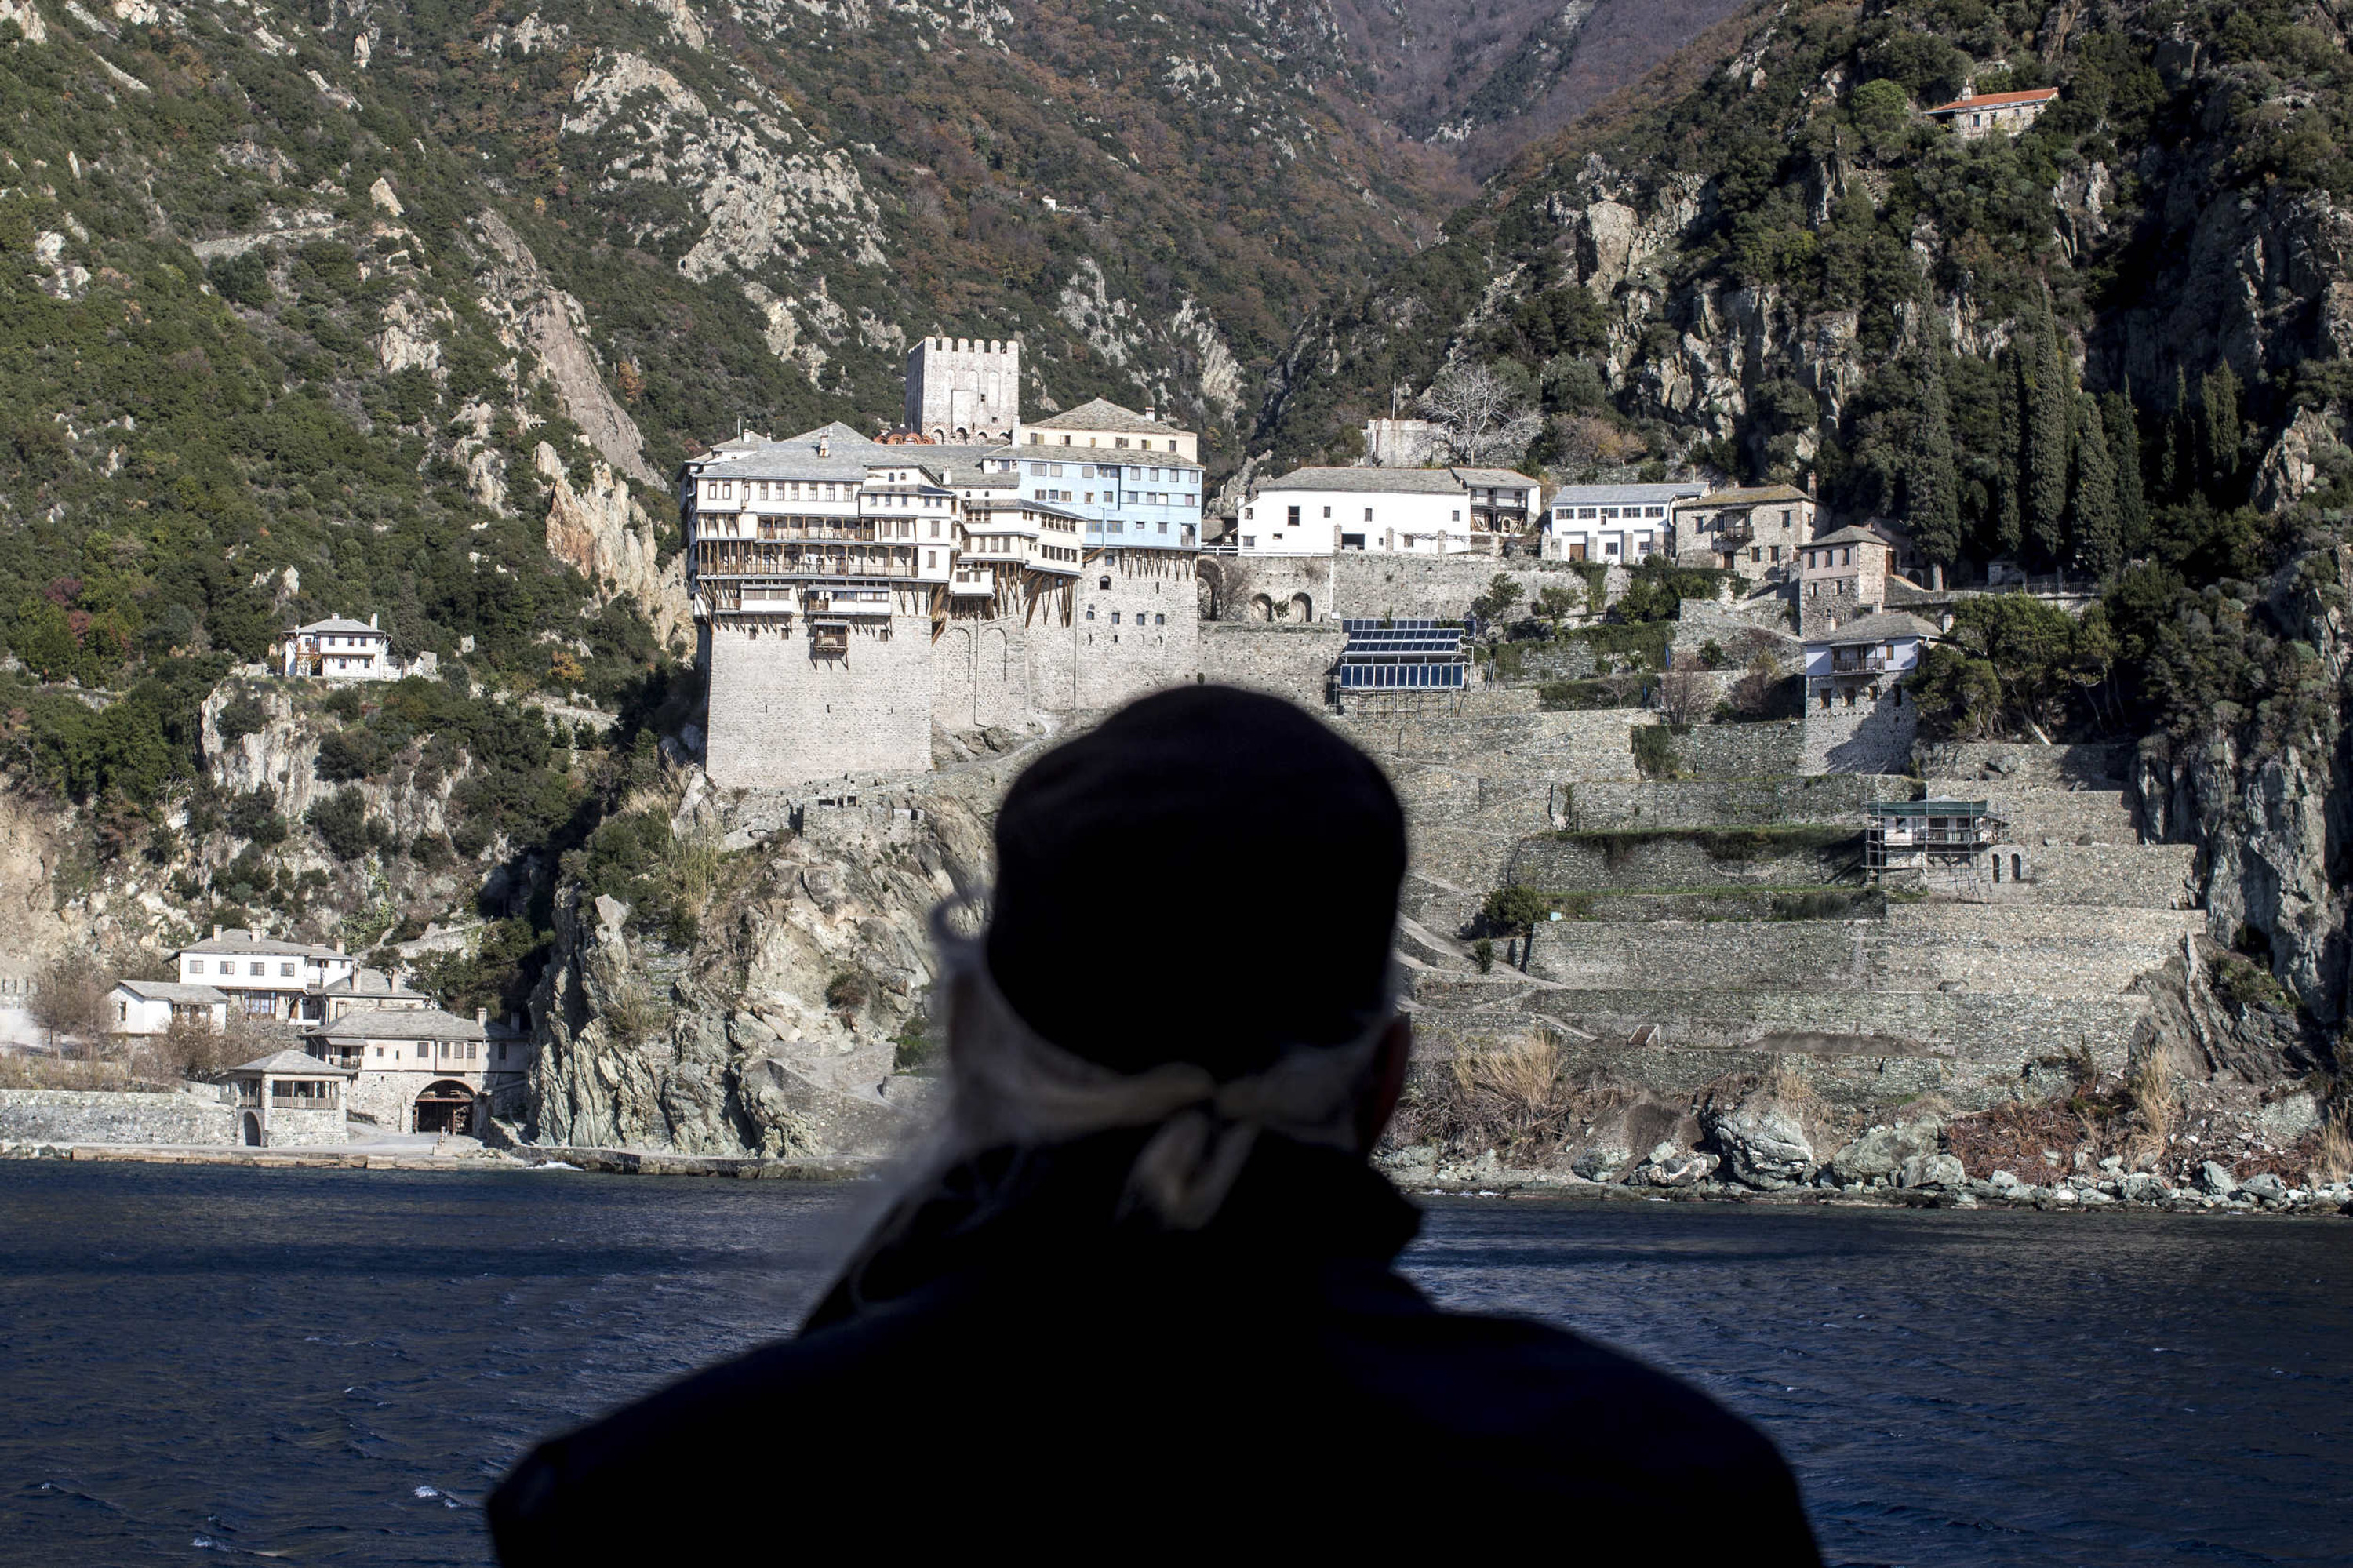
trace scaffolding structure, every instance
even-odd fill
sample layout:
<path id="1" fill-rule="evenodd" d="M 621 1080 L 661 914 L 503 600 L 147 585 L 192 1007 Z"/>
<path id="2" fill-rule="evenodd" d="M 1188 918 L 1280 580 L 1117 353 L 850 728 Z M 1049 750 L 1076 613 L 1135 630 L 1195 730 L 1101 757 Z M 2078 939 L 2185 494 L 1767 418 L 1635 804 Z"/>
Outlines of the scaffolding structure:
<path id="1" fill-rule="evenodd" d="M 1988 899 L 1991 882 L 1999 878 L 1993 864 L 1993 848 L 2007 840 L 2008 823 L 1993 813 L 1990 800 L 1941 800 L 1873 801 L 1865 805 L 1865 870 L 1872 885 L 1885 885 L 1888 872 L 1917 872 L 1922 886 L 1969 899 Z"/>

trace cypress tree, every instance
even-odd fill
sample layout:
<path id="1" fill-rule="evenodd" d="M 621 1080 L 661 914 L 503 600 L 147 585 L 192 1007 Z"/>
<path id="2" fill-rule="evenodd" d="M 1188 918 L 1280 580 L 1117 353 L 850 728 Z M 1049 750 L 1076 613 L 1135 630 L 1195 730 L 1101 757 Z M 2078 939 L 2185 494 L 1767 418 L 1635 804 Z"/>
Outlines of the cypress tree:
<path id="1" fill-rule="evenodd" d="M 2074 451 L 2069 532 L 2077 566 L 2103 579 L 2122 562 L 2116 475 L 2110 445 L 2097 401 L 2086 394 L 2078 398 L 2078 428 Z"/>
<path id="2" fill-rule="evenodd" d="M 2022 424 L 2026 390 L 2026 372 L 2022 354 L 2011 350 L 2012 375 L 2000 397 L 2000 509 L 1995 544 L 2002 553 L 2015 555 L 2021 546 L 2022 533 L 2021 493 L 2023 481 Z"/>
<path id="3" fill-rule="evenodd" d="M 2186 437 L 2189 400 L 2184 370 L 2178 365 L 2171 406 L 2162 423 L 2158 479 L 2158 493 L 2168 501 L 2178 498 L 2190 482 L 2190 457 Z"/>
<path id="4" fill-rule="evenodd" d="M 2046 290 L 2036 326 L 2035 365 L 2026 408 L 2026 479 L 2023 515 L 2029 537 L 2041 554 L 2053 560 L 2063 558 L 2073 413 L 2056 327 Z"/>
<path id="5" fill-rule="evenodd" d="M 2240 384 L 2227 361 L 2202 379 L 2200 399 L 2203 417 L 2203 445 L 2208 474 L 2215 481 L 2227 482 L 2236 476 L 2239 465 L 2242 433 L 2240 412 Z"/>
<path id="6" fill-rule="evenodd" d="M 2102 400 L 2102 416 L 2111 450 L 2117 504 L 2119 546 L 2126 559 L 2142 556 L 2148 545 L 2148 508 L 2142 467 L 2138 425 L 2127 379 L 2124 391 L 2108 393 Z"/>
<path id="7" fill-rule="evenodd" d="M 1933 564 L 1951 566 L 1958 557 L 1960 543 L 1959 482 L 1941 348 L 1933 343 L 1923 351 L 1920 384 L 1921 415 L 1916 426 L 1915 450 L 1905 475 L 1907 523 L 1922 556 Z"/>

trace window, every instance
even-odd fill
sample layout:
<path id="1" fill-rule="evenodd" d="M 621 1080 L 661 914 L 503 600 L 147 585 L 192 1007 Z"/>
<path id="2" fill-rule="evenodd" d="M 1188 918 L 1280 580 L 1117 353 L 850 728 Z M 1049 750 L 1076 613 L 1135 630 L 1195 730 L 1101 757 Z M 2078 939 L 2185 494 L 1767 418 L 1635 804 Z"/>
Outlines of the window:
<path id="1" fill-rule="evenodd" d="M 469 1042 L 466 1050 L 466 1058 L 470 1061 L 478 1059 L 478 1043 Z"/>
<path id="2" fill-rule="evenodd" d="M 1154 622 L 1155 626 L 1165 626 L 1166 622 L 1165 613 L 1155 613 Z"/>
<path id="3" fill-rule="evenodd" d="M 1296 505 L 1287 507 L 1287 526 L 1297 527 L 1301 521 L 1301 508 Z"/>
<path id="4" fill-rule="evenodd" d="M 1094 607 L 1087 606 L 1085 612 L 1085 619 L 1090 621 L 1096 620 L 1096 612 Z"/>
<path id="5" fill-rule="evenodd" d="M 267 968 L 266 964 L 256 961 L 249 964 L 249 975 L 253 977 L 262 977 L 266 975 Z"/>
<path id="6" fill-rule="evenodd" d="M 1105 575 L 1099 578 L 1099 591 L 1107 591 L 1111 590 L 1112 581 L 1109 576 Z"/>
<path id="7" fill-rule="evenodd" d="M 1368 506 L 1363 509 L 1363 521 L 1368 524 L 1373 521 L 1373 509 Z"/>
<path id="8" fill-rule="evenodd" d="M 1851 687 L 1844 692 L 1845 705 L 1851 708 L 1856 706 L 1857 695 L 1856 690 Z"/>
<path id="9" fill-rule="evenodd" d="M 926 568 L 935 568 L 937 564 L 936 558 L 937 550 L 926 550 Z"/>
<path id="10" fill-rule="evenodd" d="M 416 1054 L 418 1059 L 426 1059 L 428 1054 L 427 1043 L 420 1041 L 416 1047 Z"/>
<path id="11" fill-rule="evenodd" d="M 1323 518 L 1329 519 L 1332 515 L 1332 509 L 1329 505 L 1323 507 L 1322 513 Z"/>
<path id="12" fill-rule="evenodd" d="M 189 960 L 188 972 L 192 975 L 199 975 L 205 973 L 204 961 L 200 959 Z"/>
<path id="13" fill-rule="evenodd" d="M 293 977 L 296 972 L 296 965 L 291 961 L 280 963 L 280 973 L 282 977 Z"/>
<path id="14" fill-rule="evenodd" d="M 1751 546 L 1751 561 L 1761 561 L 1763 557 L 1763 546 Z"/>
<path id="15" fill-rule="evenodd" d="M 1831 689 L 1825 688 L 1820 692 L 1820 706 L 1826 711 L 1832 707 L 1832 694 Z"/>
<path id="16" fill-rule="evenodd" d="M 1240 540 L 1241 548 L 1255 548 L 1255 537 L 1251 535 L 1243 535 Z"/>
<path id="17" fill-rule="evenodd" d="M 1120 624 L 1122 618 L 1121 612 L 1115 609 L 1111 614 L 1111 622 L 1114 625 Z"/>

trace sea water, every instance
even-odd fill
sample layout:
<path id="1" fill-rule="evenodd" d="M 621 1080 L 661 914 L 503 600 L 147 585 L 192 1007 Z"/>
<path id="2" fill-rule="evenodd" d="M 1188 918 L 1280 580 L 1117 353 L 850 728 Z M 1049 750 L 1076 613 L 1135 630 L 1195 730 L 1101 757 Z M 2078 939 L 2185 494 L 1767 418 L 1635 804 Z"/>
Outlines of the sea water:
<path id="1" fill-rule="evenodd" d="M 531 1440 L 790 1329 L 839 1248 L 849 1192 L 828 1186 L 501 1171 L 454 1174 L 38 1162 L 0 1162 L 0 1562 L 66 1565 L 203 1561 L 259 1553 L 308 1563 L 487 1563 L 480 1501 Z M 1765 1428 L 1796 1466 L 1829 1561 L 1856 1563 L 2353 1563 L 2353 1224 L 2247 1218 L 1781 1208 L 1436 1199 L 1405 1267 L 1442 1305 L 1539 1317 L 1607 1341 L 1691 1381 Z"/>

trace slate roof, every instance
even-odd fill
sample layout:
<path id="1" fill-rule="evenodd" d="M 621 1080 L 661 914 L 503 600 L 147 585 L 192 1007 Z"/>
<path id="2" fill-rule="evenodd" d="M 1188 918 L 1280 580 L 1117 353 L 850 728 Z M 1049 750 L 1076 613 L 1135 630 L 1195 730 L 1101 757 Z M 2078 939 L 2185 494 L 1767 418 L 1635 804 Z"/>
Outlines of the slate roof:
<path id="1" fill-rule="evenodd" d="M 365 635 L 388 639 L 389 634 L 381 629 L 347 618 L 336 617 L 303 625 L 296 629 L 298 633 L 325 633 Z"/>
<path id="2" fill-rule="evenodd" d="M 229 1069 L 234 1074 L 315 1076 L 322 1074 L 344 1075 L 354 1073 L 355 1069 L 343 1067 L 288 1048 Z"/>
<path id="3" fill-rule="evenodd" d="M 248 928 L 227 927 L 216 936 L 197 940 L 179 950 L 184 954 L 271 957 L 308 957 L 322 959 L 349 958 L 331 948 L 257 936 Z"/>
<path id="4" fill-rule="evenodd" d="M 1612 485 L 1564 485 L 1556 491 L 1551 504 L 1590 505 L 1665 504 L 1699 496 L 1704 493 L 1704 486 L 1695 482 L 1681 483 Z"/>
<path id="5" fill-rule="evenodd" d="M 1182 427 L 1156 419 L 1146 419 L 1143 415 L 1098 397 L 1061 413 L 1020 422 L 1023 429 L 1155 435 L 1182 433 Z"/>
<path id="6" fill-rule="evenodd" d="M 410 1009 L 379 1008 L 349 1011 L 340 1019 L 316 1024 L 305 1032 L 307 1037 L 334 1040 L 408 1039 L 449 1040 L 481 1040 L 487 1036 L 483 1025 L 471 1018 L 460 1018 L 438 1008 Z"/>
<path id="7" fill-rule="evenodd" d="M 1859 525 L 1850 525 L 1827 535 L 1819 536 L 1809 542 L 1810 546 L 1835 545 L 1866 544 L 1886 548 L 1893 548 L 1884 537 L 1872 530 Z"/>
<path id="8" fill-rule="evenodd" d="M 1930 115 L 1972 110 L 2053 101 L 2060 95 L 2057 88 L 2041 88 L 2015 91 L 1988 94 L 1956 100 L 1924 111 Z"/>
<path id="9" fill-rule="evenodd" d="M 373 968 L 357 968 L 351 974 L 328 983 L 323 989 L 323 994 L 330 996 L 347 996 L 368 995 L 410 998 L 421 998 L 423 994 L 405 985 L 396 977 Z"/>
<path id="10" fill-rule="evenodd" d="M 1482 468 L 1457 467 L 1451 471 L 1463 484 L 1481 488 L 1502 487 L 1530 489 L 1538 488 L 1538 481 L 1513 471 Z"/>
<path id="11" fill-rule="evenodd" d="M 1942 635 L 1936 626 L 1915 616 L 1896 610 L 1862 617 L 1821 634 L 1802 639 L 1807 647 L 1877 642 L 1913 638 L 1934 639 Z"/>
<path id="12" fill-rule="evenodd" d="M 846 424 L 838 421 L 784 439 L 772 440 L 749 435 L 720 444 L 702 459 L 688 463 L 689 470 L 705 477 L 761 480 L 809 480 L 862 482 L 871 462 L 892 461 L 885 453 L 908 451 L 905 448 L 885 448 Z M 911 455 L 899 460 L 915 467 L 923 460 Z M 828 455 L 818 455 L 820 440 L 828 447 Z"/>
<path id="13" fill-rule="evenodd" d="M 1806 493 L 1788 484 L 1713 492 L 1691 498 L 1684 503 L 1695 507 L 1712 507 L 1763 504 L 1779 502 L 1810 502 L 1812 498 Z"/>
<path id="14" fill-rule="evenodd" d="M 228 999 L 225 993 L 209 985 L 180 982 L 138 980 L 119 981 L 117 988 L 142 1000 L 184 1003 L 225 1004 Z"/>
<path id="15" fill-rule="evenodd" d="M 1310 466 L 1295 469 L 1260 486 L 1260 493 L 1292 491 L 1328 491 L 1355 493 L 1422 494 L 1459 493 L 1465 487 L 1451 469 L 1404 469 Z"/>

